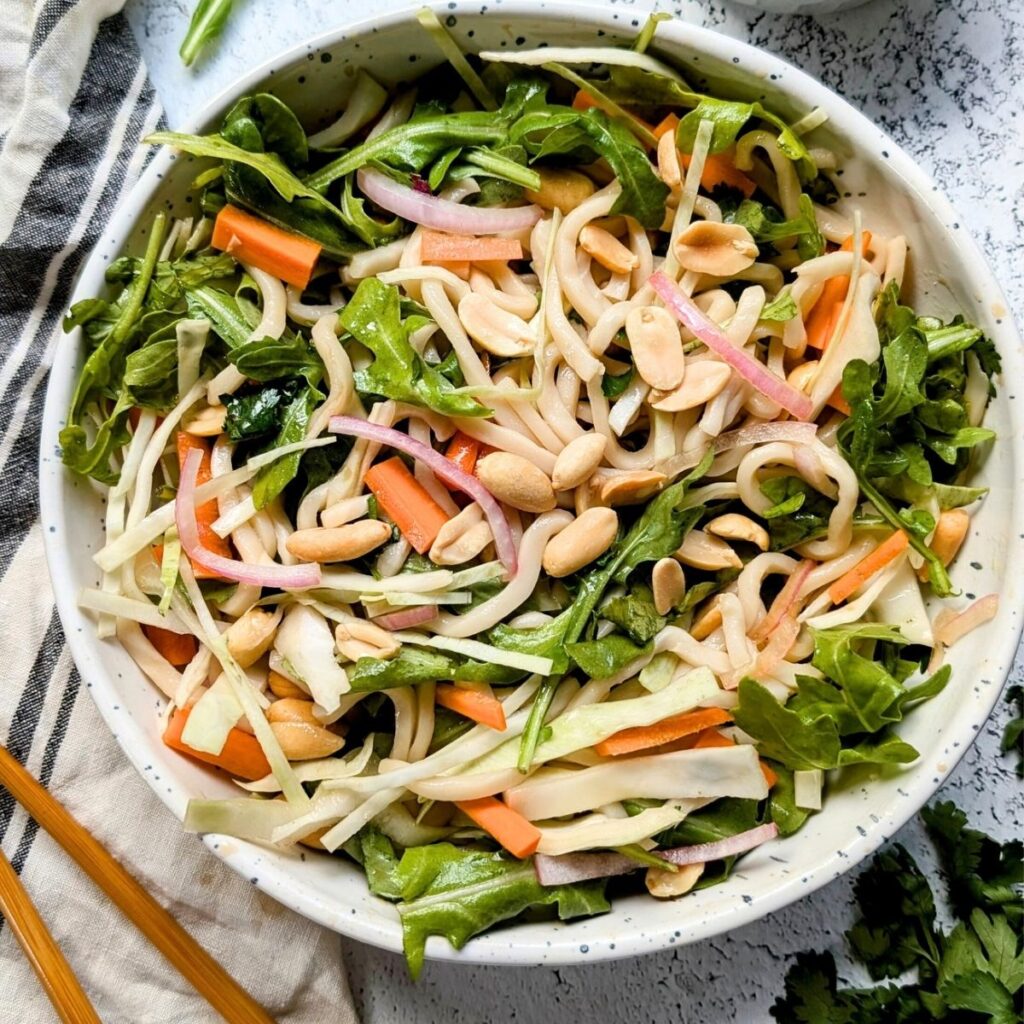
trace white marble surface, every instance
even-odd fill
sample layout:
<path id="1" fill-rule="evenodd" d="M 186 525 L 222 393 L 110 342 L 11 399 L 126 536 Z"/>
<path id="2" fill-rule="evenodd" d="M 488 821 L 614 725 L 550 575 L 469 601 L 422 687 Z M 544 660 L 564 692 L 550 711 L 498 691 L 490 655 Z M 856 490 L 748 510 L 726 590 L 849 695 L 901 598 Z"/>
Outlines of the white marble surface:
<path id="1" fill-rule="evenodd" d="M 730 3 L 689 1 L 683 5 L 659 3 L 657 7 L 775 52 L 826 82 L 886 129 L 937 179 L 994 265 L 1019 324 L 1024 315 L 1024 127 L 1024 4 L 1017 0 L 880 0 L 844 13 L 812 18 L 771 14 Z M 673 1024 L 768 1021 L 768 1008 L 781 987 L 785 956 L 808 947 L 842 950 L 842 934 L 852 921 L 850 877 L 830 885 L 768 919 L 712 941 L 629 961 L 563 969 L 505 969 L 432 964 L 416 986 L 409 982 L 401 958 L 354 943 L 345 943 L 352 988 L 365 1024 L 451 1024 L 466 1022 L 541 1024 L 556 1020 Z M 239 0 L 227 37 L 216 54 L 189 73 L 178 63 L 177 52 L 192 0 L 128 0 L 127 12 L 171 124 L 181 120 L 247 69 L 317 31 L 366 16 L 369 8 L 352 0 L 291 0 L 285 5 Z M 1002 706 L 940 794 L 962 805 L 975 825 L 1003 837 L 1019 833 L 1024 817 L 1024 789 L 997 748 L 1006 714 Z M 911 823 L 898 837 L 917 854 L 923 849 L 920 827 Z M 400 0 L 373 0 L 379 11 L 405 6 Z M 652 4 L 628 5 L 640 20 Z M 1014 678 L 1024 679 L 1024 660 L 1019 653 Z"/>

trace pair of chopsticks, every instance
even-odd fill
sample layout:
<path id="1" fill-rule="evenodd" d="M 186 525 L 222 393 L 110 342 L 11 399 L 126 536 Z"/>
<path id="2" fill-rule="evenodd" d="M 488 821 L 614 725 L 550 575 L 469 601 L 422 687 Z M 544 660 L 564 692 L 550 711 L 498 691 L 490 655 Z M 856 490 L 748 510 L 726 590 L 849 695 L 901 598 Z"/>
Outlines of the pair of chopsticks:
<path id="1" fill-rule="evenodd" d="M 39 825 L 50 834 L 159 951 L 229 1024 L 274 1024 L 273 1020 L 135 879 L 55 800 L 1 744 L 0 747 L 0 783 Z M 7 859 L 0 850 L 0 913 L 6 918 L 60 1019 L 68 1024 L 99 1024 L 99 1017 Z"/>

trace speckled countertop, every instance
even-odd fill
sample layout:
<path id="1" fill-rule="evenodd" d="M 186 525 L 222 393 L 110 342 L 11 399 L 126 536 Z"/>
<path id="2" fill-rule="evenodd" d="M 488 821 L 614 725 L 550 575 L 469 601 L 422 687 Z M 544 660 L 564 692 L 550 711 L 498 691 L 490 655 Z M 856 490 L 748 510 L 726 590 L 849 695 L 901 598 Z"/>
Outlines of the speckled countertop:
<path id="1" fill-rule="evenodd" d="M 690 1 L 683 4 L 658 3 L 656 7 L 772 51 L 824 81 L 887 130 L 933 176 L 950 197 L 997 272 L 1019 324 L 1024 322 L 1024 59 L 1024 3 L 1001 0 L 879 0 L 845 13 L 814 18 L 769 14 L 731 3 Z M 842 933 L 851 923 L 852 878 L 843 878 L 767 919 L 711 941 L 632 960 L 583 967 L 514 969 L 433 964 L 414 987 L 400 957 L 351 942 L 344 942 L 352 989 L 365 1024 L 454 1024 L 460 1022 L 543 1024 L 553 1020 L 676 1024 L 768 1021 L 768 1007 L 781 988 L 784 958 L 805 947 L 842 949 Z M 180 121 L 247 69 L 312 34 L 348 19 L 364 18 L 370 9 L 352 0 L 291 0 L 283 5 L 241 0 L 220 52 L 191 74 L 182 68 L 176 54 L 192 0 L 128 0 L 127 12 L 172 125 Z M 1019 834 L 1024 818 L 1024 788 L 997 749 L 1006 711 L 1002 705 L 940 794 L 958 801 L 976 826 L 1003 837 Z M 918 854 L 924 849 L 919 827 L 912 822 L 897 837 Z M 380 12 L 403 6 L 403 0 L 373 0 Z M 652 4 L 624 5 L 641 20 Z M 1024 681 L 1024 659 L 1019 652 L 1013 677 Z"/>

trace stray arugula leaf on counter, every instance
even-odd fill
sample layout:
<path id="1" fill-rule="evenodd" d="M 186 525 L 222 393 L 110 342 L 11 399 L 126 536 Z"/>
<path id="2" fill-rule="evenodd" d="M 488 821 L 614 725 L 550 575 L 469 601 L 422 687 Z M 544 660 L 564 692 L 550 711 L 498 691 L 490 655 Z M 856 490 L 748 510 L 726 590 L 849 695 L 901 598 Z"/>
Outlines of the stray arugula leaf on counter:
<path id="1" fill-rule="evenodd" d="M 179 55 L 185 66 L 191 66 L 204 49 L 219 38 L 223 33 L 232 10 L 233 0 L 198 0 L 187 31 L 180 48 Z"/>
<path id="2" fill-rule="evenodd" d="M 355 373 L 356 387 L 361 394 L 377 395 L 430 408 L 448 416 L 488 416 L 490 411 L 470 396 L 459 393 L 439 367 L 431 366 L 416 353 L 409 341 L 411 332 L 429 321 L 415 313 L 403 320 L 398 288 L 381 282 L 374 277 L 361 282 L 353 297 L 341 314 L 340 321 L 343 328 L 374 355 L 374 361 L 366 368 Z"/>
<path id="3" fill-rule="evenodd" d="M 956 922 L 948 932 L 938 925 L 934 893 L 911 855 L 898 843 L 877 856 L 854 886 L 861 916 L 846 936 L 854 957 L 865 966 L 872 980 L 904 979 L 875 987 L 839 988 L 835 962 L 831 953 L 800 953 L 786 975 L 784 995 L 777 999 L 770 1013 L 781 1024 L 927 1024 L 938 1019 L 953 1024 L 1013 1024 L 1020 1020 L 1024 982 L 1020 889 L 1023 880 L 1020 842 L 1000 843 L 966 826 L 966 816 L 948 801 L 922 810 L 922 817 L 938 849 L 949 883 Z"/>
<path id="4" fill-rule="evenodd" d="M 871 366 L 862 360 L 852 360 L 844 369 L 842 389 L 852 413 L 838 430 L 839 449 L 857 475 L 864 496 L 893 528 L 905 530 L 913 547 L 926 560 L 931 584 L 937 596 L 946 597 L 954 591 L 945 567 L 924 541 L 935 525 L 931 514 L 908 505 L 896 508 L 887 496 L 905 493 L 904 483 L 930 488 L 937 484 L 954 485 L 969 463 L 971 449 L 994 438 L 994 431 L 971 425 L 967 396 L 968 352 L 976 355 L 981 371 L 989 376 L 998 371 L 998 358 L 981 332 L 960 322 L 939 328 L 900 303 L 895 281 L 879 297 L 876 314 L 882 351 L 880 360 Z"/>
<path id="5" fill-rule="evenodd" d="M 891 733 L 891 726 L 901 720 L 910 706 L 937 695 L 949 681 L 950 671 L 948 665 L 910 689 L 886 666 L 908 644 L 897 629 L 881 625 L 859 624 L 812 631 L 815 648 L 812 665 L 822 672 L 822 678 L 806 675 L 798 676 L 798 690 L 785 705 L 777 701 L 763 685 L 747 677 L 739 685 L 740 702 L 733 715 L 737 725 L 757 740 L 761 754 L 789 769 L 832 769 L 855 763 L 886 764 L 915 761 L 918 751 Z M 873 647 L 873 659 L 857 652 L 865 644 Z"/>

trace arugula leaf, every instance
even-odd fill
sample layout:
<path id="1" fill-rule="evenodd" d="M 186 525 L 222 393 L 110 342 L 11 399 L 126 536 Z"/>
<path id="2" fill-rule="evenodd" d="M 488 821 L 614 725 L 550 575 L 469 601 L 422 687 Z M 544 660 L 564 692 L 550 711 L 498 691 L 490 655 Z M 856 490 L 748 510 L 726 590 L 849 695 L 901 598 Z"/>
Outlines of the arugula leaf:
<path id="1" fill-rule="evenodd" d="M 224 428 L 229 440 L 236 441 L 263 439 L 280 429 L 283 411 L 297 391 L 297 381 L 289 380 L 273 386 L 267 386 L 255 390 L 246 389 L 226 398 L 225 403 L 227 410 Z"/>
<path id="2" fill-rule="evenodd" d="M 190 20 L 188 29 L 179 50 L 180 58 L 185 66 L 191 66 L 203 50 L 222 35 L 232 10 L 233 0 L 199 0 Z"/>
<path id="3" fill-rule="evenodd" d="M 798 240 L 798 255 L 804 260 L 815 258 L 825 252 L 824 239 L 818 227 L 812 202 L 806 194 L 802 194 L 799 199 L 801 216 L 786 221 L 780 211 L 770 206 L 751 199 L 743 199 L 737 208 L 724 219 L 745 226 L 757 243 L 765 243 L 796 236 Z M 792 316 L 796 314 L 795 304 Z M 762 319 L 767 319 L 762 312 Z"/>
<path id="4" fill-rule="evenodd" d="M 301 336 L 286 336 L 278 341 L 265 339 L 244 343 L 231 351 L 231 363 L 249 379 L 264 382 L 287 377 L 304 377 L 311 386 L 317 386 L 323 375 L 323 366 L 314 348 Z"/>
<path id="5" fill-rule="evenodd" d="M 426 940 L 430 935 L 443 935 L 458 950 L 472 937 L 501 921 L 516 917 L 528 908 L 553 907 L 561 920 L 607 912 L 611 908 L 604 896 L 604 880 L 545 888 L 538 883 L 532 863 L 510 860 L 496 853 L 444 843 L 436 843 L 406 850 L 399 863 L 397 875 L 402 888 L 403 902 L 398 904 L 403 930 L 405 952 L 411 976 L 415 979 L 422 970 Z"/>
<path id="6" fill-rule="evenodd" d="M 637 583 L 628 592 L 606 602 L 600 609 L 600 616 L 612 622 L 629 635 L 632 640 L 640 644 L 645 644 L 655 636 L 665 625 L 667 618 L 658 614 L 651 589 L 645 584 Z"/>
<path id="7" fill-rule="evenodd" d="M 353 337 L 373 353 L 375 359 L 367 368 L 355 374 L 359 392 L 379 395 L 428 407 L 449 416 L 486 416 L 491 412 L 471 397 L 458 393 L 449 380 L 436 368 L 429 365 L 417 354 L 408 340 L 412 328 L 409 319 L 402 320 L 398 287 L 381 283 L 377 278 L 368 278 L 360 283 L 352 299 L 341 313 L 340 323 Z"/>
<path id="8" fill-rule="evenodd" d="M 187 290 L 185 297 L 189 313 L 193 318 L 209 320 L 214 331 L 231 350 L 244 346 L 248 341 L 252 328 L 236 298 L 224 291 L 208 285 L 201 285 Z"/>
<path id="9" fill-rule="evenodd" d="M 767 803 L 767 817 L 778 826 L 780 835 L 785 837 L 793 834 L 803 827 L 811 813 L 810 810 L 796 806 L 794 772 L 777 762 L 772 762 L 771 767 L 776 776 L 776 782 L 771 788 Z"/>
<path id="10" fill-rule="evenodd" d="M 604 374 L 601 379 L 602 394 L 607 398 L 617 398 L 623 393 L 632 381 L 634 374 L 634 368 L 631 366 L 620 375 Z"/>
<path id="11" fill-rule="evenodd" d="M 763 321 L 778 322 L 786 322 L 796 317 L 800 311 L 788 288 L 782 289 L 774 299 L 762 308 L 759 319 Z"/>
<path id="12" fill-rule="evenodd" d="M 457 660 L 439 653 L 407 645 L 403 645 L 398 655 L 391 659 L 360 658 L 353 669 L 348 671 L 352 692 L 363 692 L 413 685 L 421 683 L 456 679 Z"/>
<path id="13" fill-rule="evenodd" d="M 316 389 L 307 385 L 299 390 L 283 410 L 278 431 L 269 448 L 276 448 L 303 440 L 314 409 L 325 396 Z M 297 474 L 302 458 L 303 452 L 295 452 L 280 459 L 261 470 L 256 479 L 252 493 L 256 508 L 261 509 L 281 493 Z"/>
<path id="14" fill-rule="evenodd" d="M 565 644 L 566 652 L 586 676 L 596 680 L 610 677 L 634 660 L 651 651 L 651 645 L 639 646 L 628 638 L 617 633 L 613 633 L 600 639 Z"/>
<path id="15" fill-rule="evenodd" d="M 773 551 L 783 551 L 827 533 L 829 519 L 834 508 L 834 504 L 800 477 L 783 475 L 766 479 L 761 484 L 761 491 L 773 504 L 760 515 L 766 520 Z"/>
<path id="16" fill-rule="evenodd" d="M 399 870 L 399 862 L 390 839 L 374 827 L 368 826 L 362 829 L 356 837 L 359 844 L 362 859 L 361 864 L 366 875 L 368 887 L 374 894 L 393 901 L 401 899 L 403 888 Z"/>

